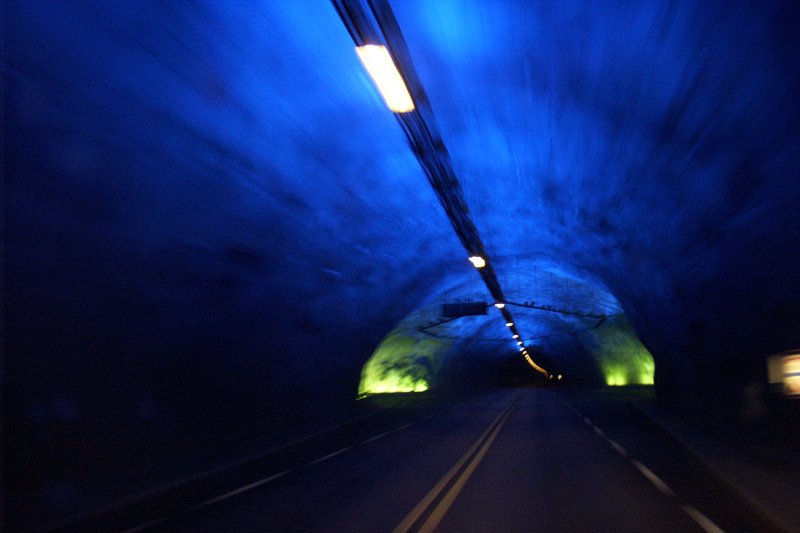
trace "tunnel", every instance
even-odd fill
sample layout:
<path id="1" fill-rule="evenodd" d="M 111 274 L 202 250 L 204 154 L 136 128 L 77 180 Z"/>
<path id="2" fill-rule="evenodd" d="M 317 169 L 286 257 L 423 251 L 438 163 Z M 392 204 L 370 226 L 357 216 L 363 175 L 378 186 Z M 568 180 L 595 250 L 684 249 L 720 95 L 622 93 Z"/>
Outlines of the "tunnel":
<path id="1" fill-rule="evenodd" d="M 42 527 L 102 505 L 103 481 L 159 468 L 185 451 L 195 455 L 341 413 L 391 393 L 463 397 L 509 387 L 652 390 L 660 406 L 735 419 L 751 392 L 768 390 L 767 357 L 800 350 L 800 14 L 796 2 L 624 2 L 307 0 L 267 2 L 161 1 L 52 2 L 11 0 L 4 5 L 3 90 L 3 278 L 4 506 L 10 529 Z M 384 50 L 409 97 L 411 109 L 396 112 L 357 52 L 364 47 Z M 797 416 L 796 402 L 781 406 Z"/>

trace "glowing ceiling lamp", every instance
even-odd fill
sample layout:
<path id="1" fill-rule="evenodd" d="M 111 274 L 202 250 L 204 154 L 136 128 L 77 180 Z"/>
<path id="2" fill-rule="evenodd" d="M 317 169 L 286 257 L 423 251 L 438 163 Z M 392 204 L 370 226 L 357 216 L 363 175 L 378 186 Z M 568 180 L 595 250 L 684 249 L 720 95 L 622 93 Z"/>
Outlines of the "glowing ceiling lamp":
<path id="1" fill-rule="evenodd" d="M 521 341 L 517 341 L 517 344 L 521 346 L 522 344 L 523 346 L 523 342 Z"/>
<path id="2" fill-rule="evenodd" d="M 505 307 L 505 303 L 499 302 L 498 302 L 493 305 L 497 308 L 500 309 L 501 309 Z"/>
<path id="3" fill-rule="evenodd" d="M 518 334 L 515 334 L 511 337 L 515 339 L 519 338 L 519 335 Z"/>
<path id="4" fill-rule="evenodd" d="M 370 75 L 390 110 L 396 113 L 404 113 L 414 110 L 414 104 L 407 88 L 386 47 L 379 45 L 365 45 L 356 47 L 357 54 Z"/>
<path id="5" fill-rule="evenodd" d="M 473 256 L 469 258 L 469 260 L 473 265 L 474 267 L 479 269 L 485 267 L 486 263 L 485 259 L 479 256 Z"/>
<path id="6" fill-rule="evenodd" d="M 514 325 L 513 322 L 507 322 L 505 325 L 508 327 L 512 327 Z"/>

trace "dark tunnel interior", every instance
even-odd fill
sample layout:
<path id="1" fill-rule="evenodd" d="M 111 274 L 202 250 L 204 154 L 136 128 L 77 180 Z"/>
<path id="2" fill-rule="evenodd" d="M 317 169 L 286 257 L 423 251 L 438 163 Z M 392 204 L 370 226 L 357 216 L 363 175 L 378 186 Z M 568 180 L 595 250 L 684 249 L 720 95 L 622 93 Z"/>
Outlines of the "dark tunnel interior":
<path id="1" fill-rule="evenodd" d="M 653 385 L 660 402 L 734 411 L 748 385 L 768 387 L 766 357 L 800 348 L 800 15 L 797 2 L 636 2 L 392 1 L 393 24 L 380 27 L 409 79 L 420 120 L 440 137 L 429 153 L 414 145 L 398 114 L 390 111 L 355 52 L 353 36 L 336 7 L 349 2 L 11 1 L 4 3 L 3 91 L 4 449 L 6 495 L 38 494 L 65 514 L 92 500 L 93 482 L 123 465 L 131 471 L 165 462 L 181 449 L 210 449 L 255 433 L 273 431 L 344 407 L 361 395 L 400 391 L 464 391 L 523 383 L 574 386 Z M 457 192 L 506 301 L 496 302 L 441 199 Z M 432 188 L 424 158 L 449 159 L 456 186 Z M 483 314 L 446 319 L 444 304 L 482 303 Z M 513 330 L 545 375 L 526 365 Z M 515 331 L 504 324 L 512 312 Z"/>

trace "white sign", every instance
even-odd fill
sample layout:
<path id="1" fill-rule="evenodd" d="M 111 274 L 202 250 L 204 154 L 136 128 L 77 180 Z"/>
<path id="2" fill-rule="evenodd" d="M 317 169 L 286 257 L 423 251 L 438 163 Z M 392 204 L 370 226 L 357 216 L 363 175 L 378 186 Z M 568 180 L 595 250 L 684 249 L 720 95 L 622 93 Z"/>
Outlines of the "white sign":
<path id="1" fill-rule="evenodd" d="M 800 396 L 800 354 L 795 354 L 784 356 L 782 363 L 783 373 L 784 391 L 787 396 Z"/>

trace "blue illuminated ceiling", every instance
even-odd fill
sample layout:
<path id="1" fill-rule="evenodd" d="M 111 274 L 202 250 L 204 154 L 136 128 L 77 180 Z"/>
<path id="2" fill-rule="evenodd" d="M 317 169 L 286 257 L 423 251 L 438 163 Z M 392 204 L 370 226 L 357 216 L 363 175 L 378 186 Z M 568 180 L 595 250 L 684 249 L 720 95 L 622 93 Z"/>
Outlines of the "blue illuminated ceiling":
<path id="1" fill-rule="evenodd" d="M 740 7 L 725 13 L 711 6 L 671 4 L 502 4 L 485 2 L 405 2 L 393 6 L 399 25 L 481 235 L 492 250 L 492 266 L 503 276 L 532 276 L 537 269 L 519 270 L 526 261 L 551 261 L 594 273 L 620 298 L 648 343 L 685 358 L 688 352 L 706 352 L 696 357 L 769 352 L 775 344 L 796 342 L 796 251 L 798 225 L 791 213 L 798 197 L 796 102 L 798 48 L 788 39 L 795 21 L 781 5 Z M 765 282 L 778 284 L 766 292 L 778 300 L 766 314 L 780 320 L 754 316 L 752 300 Z M 741 257 L 740 251 L 749 233 L 752 247 L 766 234 L 776 239 L 759 259 Z M 704 371 L 705 363 L 677 363 L 676 371 Z M 762 345 L 747 349 L 754 331 L 763 328 Z M 774 289 L 784 283 L 793 289 L 784 300 Z M 771 112 L 781 116 L 772 122 L 764 117 Z M 768 281 L 764 271 L 780 273 Z"/>

